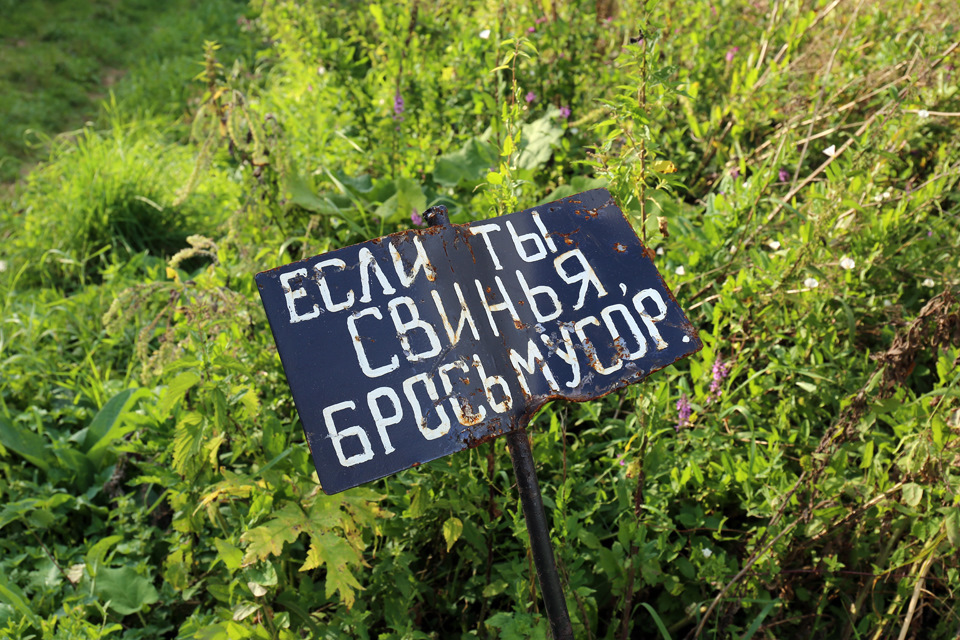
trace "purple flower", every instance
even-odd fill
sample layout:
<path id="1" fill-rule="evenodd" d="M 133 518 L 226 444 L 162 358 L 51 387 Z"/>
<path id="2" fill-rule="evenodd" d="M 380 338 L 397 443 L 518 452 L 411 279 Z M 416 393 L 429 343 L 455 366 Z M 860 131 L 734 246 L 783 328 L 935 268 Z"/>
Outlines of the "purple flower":
<path id="1" fill-rule="evenodd" d="M 787 182 L 790 178 L 790 174 L 785 168 L 781 168 L 778 172 L 778 177 L 780 182 Z"/>
<path id="2" fill-rule="evenodd" d="M 394 120 L 401 120 L 403 119 L 402 115 L 405 110 L 405 103 L 403 98 L 398 88 L 396 92 L 394 99 Z"/>
<path id="3" fill-rule="evenodd" d="M 692 409 L 686 394 L 682 394 L 676 403 L 676 407 L 678 412 L 678 424 L 674 427 L 677 432 L 683 427 L 688 426 L 690 417 L 692 413 Z"/>
<path id="4" fill-rule="evenodd" d="M 535 22 L 536 22 L 538 25 L 546 22 L 548 18 L 544 17 L 538 17 Z"/>
<path id="5" fill-rule="evenodd" d="M 571 115 L 571 111 L 569 107 L 565 106 L 561 106 L 559 111 L 560 115 L 563 119 L 567 119 Z"/>
<path id="6" fill-rule="evenodd" d="M 731 177 L 735 180 L 739 177 L 740 173 L 739 168 L 733 168 L 730 173 Z"/>
<path id="7" fill-rule="evenodd" d="M 417 226 L 423 225 L 424 221 L 422 217 L 416 208 L 413 208 L 412 212 L 410 217 L 413 224 Z"/>
<path id="8" fill-rule="evenodd" d="M 527 30 L 528 33 L 535 33 L 536 31 L 536 27 L 534 26 L 530 26 Z"/>
<path id="9" fill-rule="evenodd" d="M 525 99 L 527 103 L 531 103 L 535 101 L 536 99 L 536 95 L 535 93 L 531 91 L 526 94 Z"/>
<path id="10" fill-rule="evenodd" d="M 739 47 L 733 47 L 726 53 L 725 58 L 727 62 L 732 62 L 736 53 L 739 51 Z"/>
<path id="11" fill-rule="evenodd" d="M 712 369 L 712 379 L 707 398 L 708 402 L 718 399 L 722 393 L 721 385 L 728 376 L 730 371 L 731 365 L 718 357 L 714 362 Z"/>

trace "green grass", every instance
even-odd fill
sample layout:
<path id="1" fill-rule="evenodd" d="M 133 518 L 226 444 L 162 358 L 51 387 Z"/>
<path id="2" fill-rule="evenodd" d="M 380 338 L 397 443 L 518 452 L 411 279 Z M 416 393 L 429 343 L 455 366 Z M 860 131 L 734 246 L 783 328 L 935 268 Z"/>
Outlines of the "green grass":
<path id="1" fill-rule="evenodd" d="M 6 119 L 0 133 L 0 180 L 11 181 L 45 155 L 51 137 L 83 127 L 85 122 L 99 120 L 100 101 L 117 88 L 133 106 L 176 116 L 182 113 L 190 78 L 199 71 L 195 61 L 205 38 L 237 43 L 239 31 L 236 21 L 245 11 L 244 3 L 221 0 L 199 3 L 183 1 L 166 2 L 93 0 L 86 2 L 43 0 L 27 3 L 4 0 L 0 5 L 5 19 L 0 24 L 0 47 L 3 63 L 0 73 L 0 110 Z M 121 77 L 128 80 L 117 87 Z"/>

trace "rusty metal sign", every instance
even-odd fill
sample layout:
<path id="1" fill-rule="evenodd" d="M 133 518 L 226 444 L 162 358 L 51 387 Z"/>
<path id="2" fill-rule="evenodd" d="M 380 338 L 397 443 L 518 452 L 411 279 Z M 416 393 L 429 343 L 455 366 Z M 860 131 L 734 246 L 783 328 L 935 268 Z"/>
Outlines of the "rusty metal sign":
<path id="1" fill-rule="evenodd" d="M 520 212 L 472 223 L 400 232 L 260 273 L 255 277 L 324 491 L 330 495 L 475 445 L 523 426 L 546 401 L 559 398 L 580 401 L 597 398 L 636 381 L 700 349 L 700 340 L 608 191 L 594 190 Z"/>

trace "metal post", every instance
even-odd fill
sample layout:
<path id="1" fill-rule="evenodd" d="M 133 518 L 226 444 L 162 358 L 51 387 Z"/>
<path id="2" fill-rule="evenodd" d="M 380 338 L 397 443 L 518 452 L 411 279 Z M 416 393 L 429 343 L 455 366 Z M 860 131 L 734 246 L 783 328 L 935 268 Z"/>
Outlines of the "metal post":
<path id="1" fill-rule="evenodd" d="M 553 553 L 540 490 L 527 434 L 523 426 L 506 434 L 528 532 L 541 591 L 554 640 L 574 640 L 573 632 Z M 423 211 L 423 217 L 429 226 L 450 226 L 447 208 L 441 204 Z"/>
<path id="2" fill-rule="evenodd" d="M 543 598 L 554 640 L 574 640 L 573 632 L 555 561 L 540 490 L 535 470 L 527 433 L 525 429 L 521 428 L 506 434 L 510 453 L 517 480 L 520 497 L 530 539 L 531 547 Z"/>

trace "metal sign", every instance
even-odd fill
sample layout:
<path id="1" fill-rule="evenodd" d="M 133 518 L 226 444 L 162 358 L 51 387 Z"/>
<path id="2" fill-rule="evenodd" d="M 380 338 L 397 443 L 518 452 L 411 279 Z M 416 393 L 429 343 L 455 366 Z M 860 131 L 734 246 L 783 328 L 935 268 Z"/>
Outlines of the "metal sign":
<path id="1" fill-rule="evenodd" d="M 594 190 L 517 213 L 472 223 L 400 232 L 260 273 L 256 280 L 324 491 L 330 495 L 475 445 L 518 428 L 547 401 L 558 398 L 580 401 L 596 398 L 636 381 L 700 349 L 700 341 L 627 221 L 607 190 Z"/>

